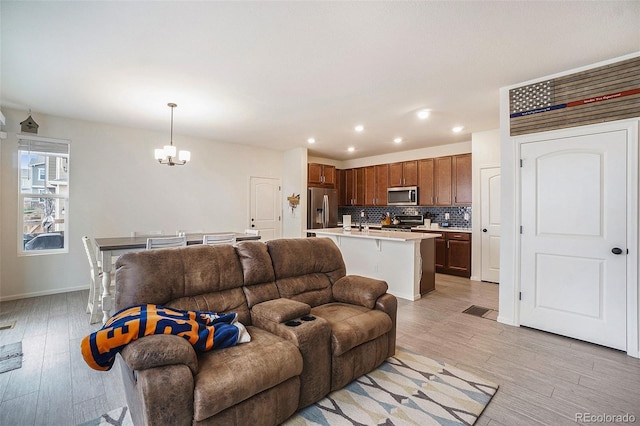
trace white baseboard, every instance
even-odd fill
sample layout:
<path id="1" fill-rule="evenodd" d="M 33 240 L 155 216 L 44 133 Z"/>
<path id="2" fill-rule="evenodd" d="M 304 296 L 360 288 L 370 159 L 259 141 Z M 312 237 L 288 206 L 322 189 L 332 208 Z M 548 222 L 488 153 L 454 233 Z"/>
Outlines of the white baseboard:
<path id="1" fill-rule="evenodd" d="M 506 316 L 499 315 L 497 318 L 497 322 L 508 325 L 514 326 L 518 326 L 512 318 L 504 317 Z"/>
<path id="2" fill-rule="evenodd" d="M 58 289 L 46 290 L 38 292 L 25 293 L 16 295 L 4 296 L 0 296 L 0 302 L 16 300 L 34 297 L 51 295 L 56 294 L 65 293 L 89 289 L 89 285 L 81 285 L 83 286 L 70 287 Z"/>

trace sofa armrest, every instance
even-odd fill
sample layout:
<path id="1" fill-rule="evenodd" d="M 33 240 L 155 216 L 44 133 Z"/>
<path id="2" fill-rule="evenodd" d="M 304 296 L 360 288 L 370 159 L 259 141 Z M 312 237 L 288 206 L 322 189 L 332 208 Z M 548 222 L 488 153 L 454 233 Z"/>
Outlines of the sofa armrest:
<path id="1" fill-rule="evenodd" d="M 341 278 L 334 283 L 332 289 L 334 299 L 339 302 L 348 303 L 362 306 L 371 309 L 375 307 L 377 299 L 387 292 L 388 286 L 385 281 L 354 275 L 349 275 Z"/>
<path id="2" fill-rule="evenodd" d="M 182 337 L 174 335 L 167 335 L 163 334 L 145 336 L 130 343 L 121 351 L 121 355 L 124 361 L 131 370 L 144 370 L 164 366 L 182 364 L 188 366 L 194 376 L 198 371 L 198 364 L 196 352 L 190 343 Z"/>
<path id="3" fill-rule="evenodd" d="M 267 301 L 254 305 L 251 309 L 252 322 L 256 321 L 256 317 L 276 323 L 280 323 L 299 318 L 310 313 L 311 308 L 308 304 L 293 300 L 284 298 L 280 298 Z"/>

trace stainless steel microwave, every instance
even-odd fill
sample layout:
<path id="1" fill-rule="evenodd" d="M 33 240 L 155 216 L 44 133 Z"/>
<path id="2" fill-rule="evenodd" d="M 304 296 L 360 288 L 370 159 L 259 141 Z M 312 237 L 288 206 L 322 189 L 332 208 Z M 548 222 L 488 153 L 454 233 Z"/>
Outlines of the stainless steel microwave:
<path id="1" fill-rule="evenodd" d="M 411 187 L 400 187 L 388 188 L 387 195 L 387 205 L 393 205 L 406 206 L 417 205 L 418 201 L 418 189 L 415 185 Z"/>

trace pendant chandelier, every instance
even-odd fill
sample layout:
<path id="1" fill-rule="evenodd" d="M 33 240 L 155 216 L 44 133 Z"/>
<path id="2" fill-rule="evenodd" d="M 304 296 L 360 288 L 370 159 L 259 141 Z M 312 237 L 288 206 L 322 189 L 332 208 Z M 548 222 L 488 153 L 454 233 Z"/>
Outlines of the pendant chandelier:
<path id="1" fill-rule="evenodd" d="M 155 149 L 155 159 L 161 164 L 165 164 L 170 166 L 179 165 L 183 165 L 190 161 L 190 151 L 181 150 L 179 153 L 178 162 L 175 161 L 176 153 L 177 149 L 173 144 L 172 135 L 173 137 L 173 109 L 178 105 L 174 103 L 169 103 L 167 104 L 171 109 L 171 122 L 170 145 L 166 145 L 161 149 Z"/>

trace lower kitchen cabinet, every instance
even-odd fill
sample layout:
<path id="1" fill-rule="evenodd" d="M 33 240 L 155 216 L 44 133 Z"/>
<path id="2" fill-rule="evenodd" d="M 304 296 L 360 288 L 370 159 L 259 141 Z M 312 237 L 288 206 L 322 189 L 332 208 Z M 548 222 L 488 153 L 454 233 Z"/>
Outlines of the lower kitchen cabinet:
<path id="1" fill-rule="evenodd" d="M 435 260 L 436 272 L 441 273 L 460 276 L 468 278 L 471 276 L 471 234 L 466 232 L 444 231 L 440 230 L 438 231 L 426 231 L 432 233 L 439 233 L 443 236 L 435 239 Z"/>
<path id="2" fill-rule="evenodd" d="M 446 232 L 447 248 L 446 255 L 447 259 L 446 266 L 446 273 L 457 275 L 469 278 L 471 275 L 471 235 L 467 233 Z"/>

